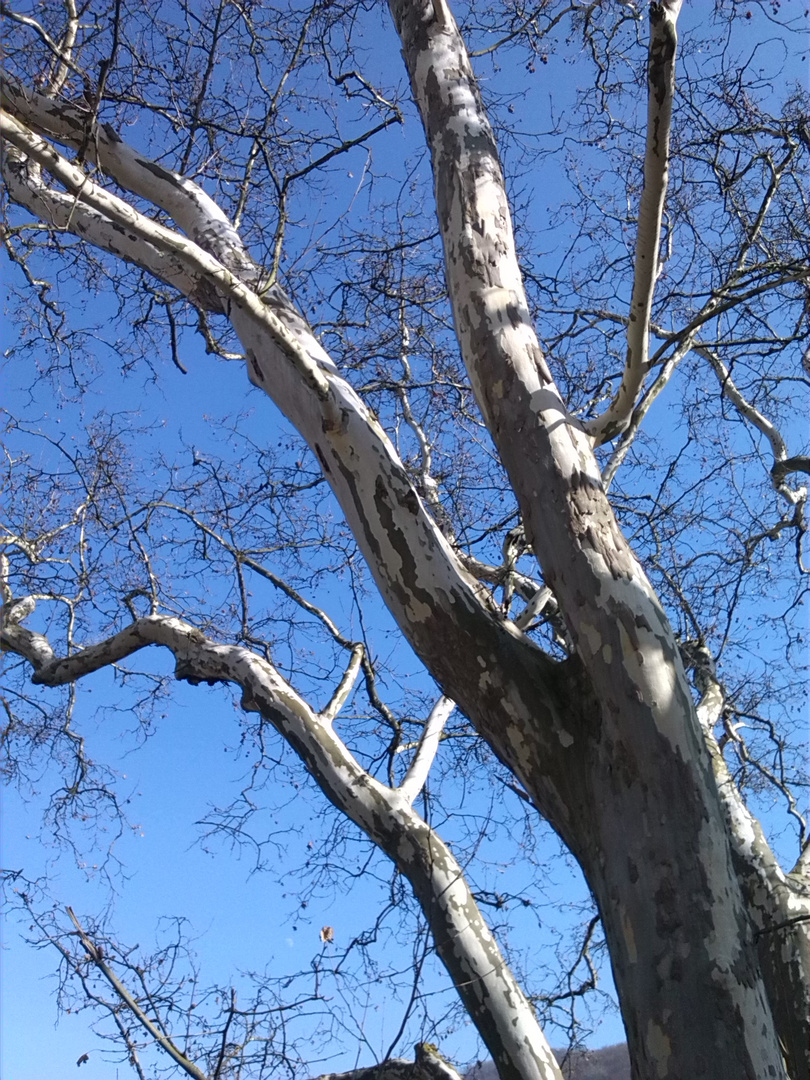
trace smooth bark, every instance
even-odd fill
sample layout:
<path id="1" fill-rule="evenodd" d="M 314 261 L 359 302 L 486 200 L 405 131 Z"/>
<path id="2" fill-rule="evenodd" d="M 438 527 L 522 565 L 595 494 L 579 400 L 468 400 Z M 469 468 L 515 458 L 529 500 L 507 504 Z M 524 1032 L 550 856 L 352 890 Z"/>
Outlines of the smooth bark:
<path id="1" fill-rule="evenodd" d="M 655 287 L 660 267 L 659 256 L 662 223 L 669 177 L 670 140 L 677 46 L 677 20 L 683 0 L 665 0 L 650 4 L 650 34 L 647 71 L 648 104 L 643 187 L 638 214 L 633 287 L 629 314 L 625 368 L 619 388 L 604 413 L 588 422 L 585 428 L 598 444 L 612 439 L 629 425 L 638 396 L 648 371 L 650 324 Z"/>

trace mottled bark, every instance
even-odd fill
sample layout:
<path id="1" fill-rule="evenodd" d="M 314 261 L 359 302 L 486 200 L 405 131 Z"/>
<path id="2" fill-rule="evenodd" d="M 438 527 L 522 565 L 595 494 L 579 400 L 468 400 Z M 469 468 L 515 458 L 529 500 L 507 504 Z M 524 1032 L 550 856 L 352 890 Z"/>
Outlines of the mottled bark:
<path id="1" fill-rule="evenodd" d="M 732 848 L 732 855 L 754 930 L 754 936 L 770 1004 L 791 1080 L 810 1080 L 810 880 L 806 859 L 810 844 L 791 872 L 785 873 L 772 852 L 759 822 L 747 808 L 733 779 L 713 732 L 726 704 L 722 686 L 717 678 L 713 660 L 705 646 L 690 649 L 701 696 L 697 711 L 711 757 Z"/>
<path id="2" fill-rule="evenodd" d="M 401 1059 L 390 1059 L 375 1066 L 354 1070 L 344 1073 L 323 1074 L 315 1080 L 461 1080 L 461 1076 L 455 1068 L 444 1060 L 432 1044 L 419 1043 L 415 1048 L 415 1058 L 413 1062 Z"/>
<path id="3" fill-rule="evenodd" d="M 581 804 L 569 803 L 567 819 L 552 819 L 577 854 L 601 907 L 637 1077 L 783 1077 L 784 1071 L 749 920 L 734 870 L 714 779 L 671 628 L 650 585 L 620 531 L 604 493 L 588 437 L 562 404 L 531 325 L 515 252 L 510 216 L 496 146 L 461 38 L 446 2 L 400 3 L 391 5 L 432 156 L 439 224 L 444 244 L 447 279 L 459 341 L 477 398 L 521 506 L 524 523 L 547 582 L 557 598 L 598 706 L 592 730 L 571 749 L 571 771 L 582 777 Z"/>
<path id="4" fill-rule="evenodd" d="M 342 508 L 386 602 L 414 648 L 449 696 L 468 712 L 474 705 L 484 732 L 516 725 L 515 736 L 498 753 L 521 776 L 536 754 L 553 754 L 567 738 L 555 691 L 557 666 L 511 624 L 505 624 L 486 592 L 480 589 L 426 510 L 385 432 L 332 362 L 302 316 L 278 293 L 260 296 L 213 255 L 189 238 L 157 224 L 98 186 L 21 124 L 6 116 L 3 123 L 21 153 L 30 153 L 75 193 L 74 203 L 94 216 L 82 219 L 78 235 L 107 249 L 122 232 L 133 240 L 124 257 L 137 261 L 138 241 L 143 241 L 143 269 L 160 274 L 153 252 L 167 252 L 183 274 L 164 278 L 196 302 L 203 294 L 228 315 L 245 349 L 249 378 L 276 403 L 312 448 Z M 158 171 L 145 168 L 138 175 L 152 179 L 138 194 L 161 206 L 170 202 L 162 187 L 169 185 L 177 196 L 176 184 Z M 61 194 L 36 181 L 36 199 L 19 200 L 48 220 Z M 34 99 L 33 124 L 46 107 L 29 94 L 6 99 L 20 113 Z M 69 115 L 58 137 L 67 142 L 76 137 Z M 25 190 L 25 177 L 8 161 L 5 168 Z M 56 129 L 60 111 L 48 109 L 49 129 Z M 531 749 L 521 730 L 526 725 L 532 729 Z M 203 200 L 193 197 L 193 209 L 183 219 L 194 214 Z M 181 189 L 192 199 L 191 184 Z M 71 229 L 79 218 L 69 217 Z"/>
<path id="5" fill-rule="evenodd" d="M 333 729 L 331 717 L 314 712 L 270 663 L 244 647 L 215 644 L 195 628 L 173 617 L 145 616 L 111 638 L 70 657 L 55 657 L 47 638 L 23 627 L 20 622 L 35 609 L 33 599 L 23 598 L 4 607 L 0 624 L 0 646 L 24 656 L 33 666 L 33 681 L 41 685 L 62 686 L 118 661 L 149 645 L 163 645 L 175 655 L 175 675 L 194 684 L 228 682 L 241 688 L 243 709 L 258 713 L 279 732 L 303 762 L 327 798 L 381 848 L 410 883 L 431 930 L 435 946 L 471 1019 L 505 1080 L 563 1080 L 556 1061 L 542 1033 L 533 1010 L 511 972 L 472 895 L 457 860 L 431 827 L 412 809 L 412 783 L 404 791 L 384 785 L 368 775 Z"/>
<path id="6" fill-rule="evenodd" d="M 765 865 L 772 857 L 760 832 L 749 844 L 697 717 L 673 632 L 606 499 L 590 438 L 562 402 L 538 344 L 522 284 L 497 150 L 462 40 L 445 0 L 390 0 L 432 156 L 438 214 L 457 335 L 476 397 L 518 499 L 528 537 L 578 653 L 564 665 L 551 662 L 484 594 L 428 513 L 381 426 L 338 371 L 301 315 L 278 290 L 263 293 L 259 273 L 226 217 L 196 185 L 128 150 L 107 127 L 88 132 L 77 110 L 12 86 L 4 98 L 8 191 L 31 212 L 153 273 L 201 307 L 227 314 L 245 349 L 249 378 L 274 400 L 312 448 L 397 623 L 444 692 L 463 709 L 579 859 L 601 908 L 637 1080 L 759 1080 L 786 1076 L 773 1017 L 785 1046 L 796 1047 L 802 1029 L 788 1016 L 791 993 L 807 993 L 807 936 L 794 912 L 806 912 L 806 875 L 771 875 Z M 257 709 L 281 731 L 317 776 L 328 796 L 387 851 L 413 883 L 442 956 L 505 1077 L 553 1075 L 544 1051 L 521 1055 L 519 1023 L 509 1039 L 494 999 L 524 1000 L 507 979 L 451 855 L 411 809 L 410 798 L 370 781 L 332 731 L 265 662 L 245 651 L 211 644 L 186 626 L 177 674 L 191 680 L 227 678 L 243 687 L 245 708 Z M 41 640 L 20 638 L 24 605 L 8 612 L 7 643 L 30 658 L 41 682 L 66 682 L 115 659 L 115 647 L 54 662 Z M 654 7 L 650 70 L 652 102 L 667 110 L 674 76 L 674 1 Z M 42 135 L 94 155 L 119 186 L 169 213 L 178 228 L 166 228 L 94 182 L 79 163 L 66 160 Z M 658 141 L 653 238 L 639 243 L 649 258 L 643 319 L 648 319 L 666 168 L 666 147 Z M 128 650 L 181 629 L 175 620 L 141 620 L 113 641 Z M 603 430 L 624 415 L 644 360 L 634 344 L 621 399 Z M 40 172 L 56 177 L 69 194 L 49 186 Z"/>

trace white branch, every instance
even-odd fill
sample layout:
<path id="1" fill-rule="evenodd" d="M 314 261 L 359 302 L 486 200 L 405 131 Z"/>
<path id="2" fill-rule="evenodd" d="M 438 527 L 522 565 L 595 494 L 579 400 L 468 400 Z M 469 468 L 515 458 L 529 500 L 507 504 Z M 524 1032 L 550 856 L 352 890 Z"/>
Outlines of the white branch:
<path id="1" fill-rule="evenodd" d="M 75 71 L 73 60 L 73 53 L 79 28 L 79 17 L 75 0 L 64 0 L 67 14 L 67 25 L 58 46 L 58 62 L 49 83 L 48 89 L 49 95 L 54 96 L 60 93 L 68 76 L 68 71 L 73 67 Z"/>
<path id="2" fill-rule="evenodd" d="M 75 150 L 82 150 L 86 159 L 97 164 L 124 189 L 160 207 L 175 221 L 180 230 L 202 248 L 215 256 L 220 263 L 248 284 L 256 284 L 260 271 L 246 250 L 238 233 L 220 207 L 199 185 L 140 154 L 123 141 L 110 124 L 94 124 L 90 130 L 91 115 L 76 105 L 58 101 L 25 87 L 13 77 L 4 76 L 0 99 L 4 108 L 33 130 L 54 138 Z"/>
<path id="3" fill-rule="evenodd" d="M 11 10 L 3 4 L 3 15 L 8 18 L 34 31 L 54 55 L 54 72 L 49 81 L 49 89 L 51 93 L 59 93 L 70 69 L 82 75 L 81 69 L 74 64 L 71 56 L 78 29 L 78 15 L 73 0 L 66 0 L 68 15 L 68 21 L 65 33 L 61 41 L 57 43 L 38 21 L 29 16 Z"/>
<path id="4" fill-rule="evenodd" d="M 645 417 L 654 402 L 667 385 L 681 360 L 690 352 L 693 346 L 693 335 L 688 335 L 662 366 L 653 382 L 636 407 L 632 409 L 630 420 L 622 432 L 622 437 L 602 472 L 602 479 L 605 490 L 608 490 L 612 481 L 630 449 Z"/>
<path id="5" fill-rule="evenodd" d="M 695 673 L 695 682 L 702 694 L 697 710 L 710 756 L 737 870 L 752 921 L 764 940 L 766 962 L 769 955 L 776 956 L 775 967 L 782 970 L 782 978 L 794 980 L 797 990 L 797 1015 L 810 1004 L 810 884 L 802 874 L 801 858 L 792 872 L 787 874 L 783 871 L 766 838 L 760 822 L 748 809 L 713 733 L 714 726 L 722 716 L 726 703 L 724 690 L 715 670 L 714 659 L 706 646 L 698 645 L 689 650 Z"/>
<path id="6" fill-rule="evenodd" d="M 737 387 L 728 368 L 715 351 L 705 346 L 695 346 L 695 352 L 708 362 L 719 380 L 722 391 L 740 412 L 767 440 L 770 445 L 773 456 L 774 464 L 772 471 L 775 485 L 788 501 L 794 504 L 807 498 L 807 489 L 804 485 L 796 491 L 789 488 L 785 482 L 785 475 L 779 475 L 779 465 L 788 463 L 788 450 L 781 433 L 758 409 L 749 402 Z"/>
<path id="7" fill-rule="evenodd" d="M 425 783 L 439 746 L 443 730 L 455 707 L 455 702 L 445 696 L 438 700 L 426 722 L 413 759 L 398 789 L 398 790 L 411 806 Z"/>
<path id="8" fill-rule="evenodd" d="M 319 714 L 320 719 L 326 723 L 332 723 L 353 689 L 362 664 L 365 650 L 363 644 L 357 644 L 352 651 L 350 661 L 340 683 L 327 706 Z"/>
<path id="9" fill-rule="evenodd" d="M 25 657 L 34 669 L 33 682 L 50 686 L 64 685 L 116 662 L 149 645 L 162 645 L 174 653 L 176 677 L 193 683 L 228 681 L 241 688 L 243 709 L 260 714 L 286 740 L 316 780 L 323 793 L 394 861 L 411 883 L 433 933 L 436 946 L 471 1017 L 481 1019 L 492 1053 L 505 1061 L 530 1063 L 525 1080 L 562 1080 L 557 1063 L 537 1023 L 534 1011 L 516 982 L 480 912 L 457 861 L 442 840 L 412 808 L 400 790 L 387 787 L 364 770 L 329 724 L 313 711 L 270 662 L 242 646 L 215 644 L 196 628 L 175 617 L 152 615 L 135 620 L 130 626 L 105 641 L 67 657 L 56 657 L 46 637 L 22 627 L 19 621 L 34 610 L 30 597 L 4 607 L 0 621 L 0 647 Z M 449 711 L 443 699 L 434 711 L 438 715 Z"/>
<path id="10" fill-rule="evenodd" d="M 553 592 L 549 587 L 545 586 L 536 590 L 533 596 L 524 609 L 514 620 L 516 626 L 522 630 L 526 629 L 536 617 L 538 617 L 553 598 Z"/>
<path id="11" fill-rule="evenodd" d="M 63 232 L 69 232 L 98 248 L 144 270 L 188 298 L 196 307 L 221 313 L 224 309 L 221 297 L 210 286 L 170 252 L 164 251 L 72 196 L 48 187 L 42 182 L 40 170 L 28 167 L 23 159 L 14 160 L 8 151 L 5 157 L 3 175 L 10 198 L 40 220 Z"/>
<path id="12" fill-rule="evenodd" d="M 648 60 L 648 109 L 643 188 L 639 210 L 634 269 L 634 279 L 628 326 L 626 362 L 621 384 L 609 406 L 602 415 L 587 422 L 585 428 L 598 444 L 608 441 L 625 429 L 630 422 L 636 400 L 648 370 L 650 321 L 655 287 L 658 275 L 661 226 L 669 176 L 669 150 L 677 39 L 676 25 L 682 0 L 666 0 L 650 4 L 650 38 Z"/>
<path id="13" fill-rule="evenodd" d="M 295 366 L 308 384 L 322 399 L 328 395 L 328 385 L 320 369 L 321 364 L 335 368 L 321 348 L 315 361 L 275 312 L 216 259 L 194 242 L 167 228 L 140 213 L 129 204 L 93 182 L 87 174 L 59 154 L 50 144 L 21 125 L 8 114 L 0 112 L 0 133 L 10 144 L 52 174 L 76 198 L 110 220 L 111 224 L 130 231 L 134 239 L 143 239 L 151 246 L 172 254 L 191 270 L 208 281 L 221 296 L 225 305 L 236 304 L 257 323 L 277 342 L 283 355 Z"/>
<path id="14" fill-rule="evenodd" d="M 505 655 L 515 649 L 529 651 L 527 661 L 541 686 L 553 665 L 537 647 L 500 619 L 492 597 L 471 578 L 421 501 L 389 439 L 352 387 L 343 379 L 303 318 L 284 299 L 270 293 L 261 298 L 197 243 L 159 224 L 99 185 L 45 141 L 3 113 L 2 124 L 16 150 L 50 172 L 71 193 L 77 208 L 88 208 L 110 221 L 102 243 L 118 228 L 133 241 L 145 241 L 151 261 L 141 263 L 153 270 L 155 250 L 178 261 L 199 284 L 191 298 L 195 300 L 203 284 L 224 308 L 245 349 L 249 379 L 272 398 L 310 446 L 334 492 L 390 610 L 439 685 L 466 710 L 481 706 L 475 656 Z M 509 717 L 525 715 L 520 691 L 510 682 L 489 710 L 511 709 Z M 556 703 L 550 692 L 543 705 L 556 712 Z M 458 635 L 461 615 L 466 632 Z"/>

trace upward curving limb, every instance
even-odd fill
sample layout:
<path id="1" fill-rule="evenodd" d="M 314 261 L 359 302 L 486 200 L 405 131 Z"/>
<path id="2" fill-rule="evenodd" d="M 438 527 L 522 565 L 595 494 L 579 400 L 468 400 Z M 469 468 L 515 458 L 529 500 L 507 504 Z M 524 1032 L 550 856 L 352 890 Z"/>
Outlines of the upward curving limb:
<path id="1" fill-rule="evenodd" d="M 648 108 L 643 188 L 639 210 L 634 267 L 634 278 L 628 325 L 626 361 L 620 386 L 604 413 L 586 423 L 585 427 L 597 445 L 610 440 L 627 428 L 631 421 L 635 405 L 648 369 L 650 323 L 655 286 L 658 277 L 661 228 L 669 176 L 669 149 L 677 44 L 676 24 L 683 0 L 665 0 L 650 4 L 650 34 L 647 75 L 648 81 Z"/>
<path id="2" fill-rule="evenodd" d="M 226 313 L 246 352 L 249 379 L 272 398 L 310 446 L 335 494 L 390 610 L 437 682 L 487 732 L 504 732 L 508 717 L 528 729 L 534 726 L 538 709 L 551 720 L 544 738 L 545 761 L 554 761 L 561 748 L 553 729 L 560 723 L 554 664 L 516 628 L 504 625 L 488 592 L 469 574 L 421 500 L 384 430 L 334 364 L 304 319 L 283 296 L 258 294 L 201 244 L 155 221 L 104 187 L 15 117 L 3 112 L 1 119 L 9 140 L 5 168 L 14 176 L 18 200 L 40 214 L 43 207 L 62 205 L 66 230 L 111 251 L 117 235 L 130 244 L 120 255 L 151 273 L 160 274 L 162 258 L 168 267 L 165 279 L 199 306 Z M 526 684 L 478 686 L 482 669 L 513 653 L 512 669 L 525 673 Z M 497 751 L 523 776 L 544 759 L 499 736 Z M 59 193 L 25 169 L 26 158 L 59 180 L 68 190 L 75 213 L 59 202 Z M 141 195 L 160 206 L 165 178 L 155 177 L 155 189 L 143 188 Z M 21 111 L 29 97 L 19 96 L 16 108 Z"/>
<path id="3" fill-rule="evenodd" d="M 437 751 L 443 730 L 455 707 L 455 702 L 442 696 L 433 708 L 425 725 L 417 746 L 415 755 L 398 790 L 411 806 L 415 799 L 423 788 Z"/>

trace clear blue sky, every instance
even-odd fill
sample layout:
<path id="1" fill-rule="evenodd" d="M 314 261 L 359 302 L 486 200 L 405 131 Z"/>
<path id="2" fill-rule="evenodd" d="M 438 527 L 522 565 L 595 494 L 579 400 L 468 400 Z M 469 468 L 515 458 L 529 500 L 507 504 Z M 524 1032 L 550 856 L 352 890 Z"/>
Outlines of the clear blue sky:
<path id="1" fill-rule="evenodd" d="M 125 699 L 108 674 L 99 674 L 81 684 L 77 712 L 92 758 L 107 762 L 119 775 L 118 786 L 133 826 L 115 845 L 124 870 L 114 881 L 113 922 L 122 940 L 147 946 L 162 915 L 185 915 L 201 959 L 204 982 L 227 981 L 236 972 L 269 967 L 280 975 L 305 969 L 324 949 L 318 937 L 322 925 L 335 927 L 335 951 L 367 926 L 385 893 L 385 861 L 347 890 L 343 884 L 315 889 L 302 910 L 294 870 L 307 860 L 308 845 L 325 844 L 334 818 L 324 799 L 305 780 L 297 790 L 290 775 L 262 795 L 265 831 L 276 834 L 293 870 L 286 876 L 280 854 L 276 870 L 255 874 L 250 851 L 233 852 L 219 839 L 202 846 L 200 825 L 213 805 L 224 805 L 244 781 L 250 759 L 241 753 L 232 695 L 226 690 L 175 685 L 153 735 L 141 745 L 131 719 L 112 708 Z M 131 424 L 158 424 L 157 432 L 141 448 L 143 468 L 148 471 L 159 452 L 177 453 L 181 442 L 205 450 L 214 420 L 250 409 L 250 417 L 239 422 L 257 440 L 275 441 L 285 432 L 269 402 L 247 386 L 242 366 L 213 361 L 190 336 L 181 343 L 188 376 L 165 364 L 156 383 L 139 373 L 123 378 L 110 346 L 95 343 L 102 373 L 82 402 L 68 403 L 50 395 L 46 383 L 38 383 L 29 401 L 30 373 L 12 358 L 4 380 L 7 407 L 46 417 L 52 431 L 66 431 L 101 408 L 133 410 Z M 82 1054 L 91 1054 L 79 1071 L 80 1080 L 108 1080 L 130 1071 L 105 1062 L 82 1014 L 56 1018 L 54 971 L 56 954 L 50 949 L 30 950 L 19 943 L 19 923 L 9 920 L 4 927 L 2 961 L 3 1080 L 36 1080 L 69 1074 Z M 2 809 L 2 865 L 33 878 L 48 872 L 54 896 L 79 912 L 95 912 L 110 899 L 100 874 L 72 865 L 71 857 L 44 842 L 39 820 L 55 778 L 44 763 L 26 800 L 6 789 Z M 346 1032 L 346 1043 L 359 1045 L 362 1064 L 386 1049 L 398 1025 L 402 1006 L 370 986 L 368 1012 L 353 1017 L 358 1030 Z M 580 912 L 548 914 L 548 926 L 538 932 L 536 912 L 547 902 L 539 892 L 535 911 L 516 915 L 510 942 L 518 955 L 539 942 L 554 965 L 555 927 L 583 920 Z M 343 174 L 316 209 L 318 223 L 311 231 L 327 230 L 354 199 L 367 161 L 360 149 L 342 163 Z M 583 898 L 581 881 L 551 839 L 539 845 L 549 858 L 549 888 L 575 904 Z M 543 90 L 552 89 L 559 110 L 575 86 L 576 68 L 551 56 L 544 70 Z M 501 873 L 505 892 L 530 888 L 526 869 L 497 864 L 512 858 L 507 846 L 502 858 L 496 850 L 481 853 L 491 862 L 490 878 Z M 464 815 L 486 814 L 488 786 L 471 784 L 445 793 L 449 805 L 464 799 Z M 411 942 L 394 932 L 393 921 L 379 951 L 380 963 L 408 966 Z M 479 1051 L 469 1024 L 448 1037 L 442 1051 L 463 1063 Z M 595 1046 L 615 1043 L 624 1036 L 617 1015 L 607 1013 L 588 1041 Z M 328 599 L 328 612 L 350 626 L 353 606 L 345 586 L 334 584 Z M 93 310 L 67 287 L 63 298 L 85 308 L 81 316 L 87 324 L 103 324 L 107 313 L 104 300 Z M 375 154 L 393 159 L 405 144 L 396 129 L 377 140 Z M 450 1004 L 454 997 L 440 971 L 428 969 L 424 986 Z M 378 640 L 393 648 L 395 639 L 384 612 L 376 615 Z M 168 673 L 168 659 L 153 651 L 141 667 Z M 404 653 L 398 664 L 420 686 L 411 657 Z M 386 57 L 400 63 L 391 34 L 383 43 Z M 528 76 L 515 71 L 512 89 L 525 93 Z M 447 837 L 464 828 L 459 817 L 439 830 Z M 349 1053 L 328 1068 L 351 1068 L 357 1060 Z M 554 191 L 543 185 L 542 201 L 554 201 Z"/>

